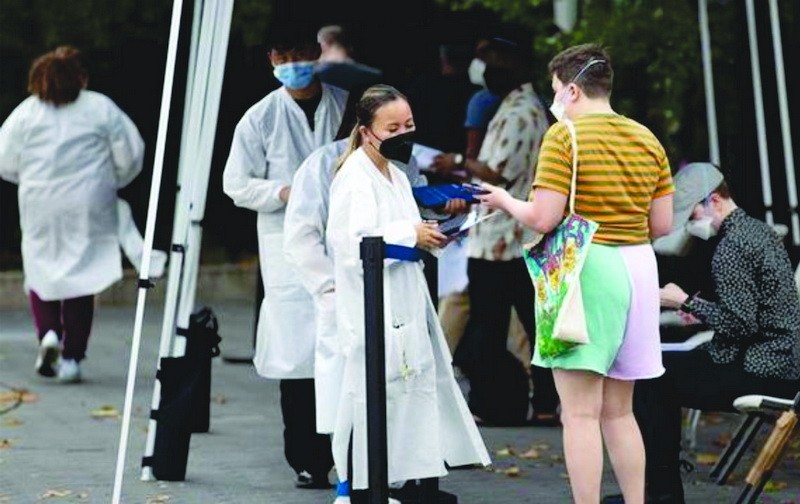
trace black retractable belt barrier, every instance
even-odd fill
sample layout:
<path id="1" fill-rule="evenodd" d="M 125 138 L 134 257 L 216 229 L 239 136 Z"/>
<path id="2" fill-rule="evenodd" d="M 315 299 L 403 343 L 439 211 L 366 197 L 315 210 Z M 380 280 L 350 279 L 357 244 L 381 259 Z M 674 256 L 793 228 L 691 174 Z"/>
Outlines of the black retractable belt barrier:
<path id="1" fill-rule="evenodd" d="M 217 318 L 209 307 L 204 307 L 191 314 L 188 329 L 178 328 L 176 333 L 186 337 L 186 354 L 182 357 L 162 357 L 156 377 L 161 385 L 159 409 L 151 412 L 151 418 L 157 422 L 153 454 L 143 459 L 142 465 L 151 467 L 155 478 L 164 481 L 185 481 L 191 433 L 208 432 L 210 423 L 211 365 L 212 358 L 218 356 L 220 340 Z"/>
<path id="2" fill-rule="evenodd" d="M 191 433 L 190 412 L 192 407 L 193 391 L 199 379 L 199 374 L 186 358 L 163 357 L 156 376 L 161 384 L 161 396 L 158 410 L 151 412 L 151 417 L 157 421 L 154 447 L 152 456 L 143 460 L 143 466 L 150 466 L 156 479 L 166 481 L 183 481 L 185 477 Z"/>
<path id="3" fill-rule="evenodd" d="M 186 335 L 186 357 L 196 366 L 199 373 L 197 382 L 192 391 L 192 397 L 190 421 L 191 432 L 196 433 L 208 432 L 210 427 L 211 368 L 212 358 L 219 356 L 220 352 L 219 345 L 221 338 L 218 333 L 218 321 L 212 310 L 208 307 L 202 307 L 190 316 L 189 328 Z"/>
<path id="4" fill-rule="evenodd" d="M 368 504 L 387 504 L 389 496 L 388 483 L 386 394 L 385 371 L 385 352 L 383 270 L 383 261 L 386 257 L 409 261 L 425 260 L 426 274 L 433 300 L 438 299 L 436 284 L 436 258 L 418 249 L 384 244 L 382 237 L 365 237 L 362 241 L 360 251 L 364 273 L 365 334 L 367 413 L 368 484 Z M 416 481 L 411 481 L 398 491 L 392 491 L 392 496 L 405 504 L 457 504 L 457 496 L 439 490 L 437 477 Z"/>

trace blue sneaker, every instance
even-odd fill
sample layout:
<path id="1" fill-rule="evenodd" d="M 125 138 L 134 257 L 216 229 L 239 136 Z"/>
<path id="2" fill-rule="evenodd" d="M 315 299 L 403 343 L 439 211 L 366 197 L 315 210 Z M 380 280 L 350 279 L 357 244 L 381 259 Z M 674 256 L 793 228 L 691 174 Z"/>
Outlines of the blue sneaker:
<path id="1" fill-rule="evenodd" d="M 342 481 L 337 484 L 336 493 L 336 497 L 333 504 L 350 504 L 349 487 L 349 483 L 346 481 Z"/>

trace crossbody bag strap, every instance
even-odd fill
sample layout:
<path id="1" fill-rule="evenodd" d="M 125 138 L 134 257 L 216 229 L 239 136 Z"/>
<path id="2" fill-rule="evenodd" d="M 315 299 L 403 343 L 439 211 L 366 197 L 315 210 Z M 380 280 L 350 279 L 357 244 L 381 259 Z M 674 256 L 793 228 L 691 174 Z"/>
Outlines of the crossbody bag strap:
<path id="1" fill-rule="evenodd" d="M 569 203 L 569 208 L 570 214 L 575 214 L 575 204 L 576 186 L 578 166 L 578 150 L 576 129 L 574 123 L 568 119 L 562 119 L 570 134 L 572 147 L 572 172 L 570 188 Z"/>

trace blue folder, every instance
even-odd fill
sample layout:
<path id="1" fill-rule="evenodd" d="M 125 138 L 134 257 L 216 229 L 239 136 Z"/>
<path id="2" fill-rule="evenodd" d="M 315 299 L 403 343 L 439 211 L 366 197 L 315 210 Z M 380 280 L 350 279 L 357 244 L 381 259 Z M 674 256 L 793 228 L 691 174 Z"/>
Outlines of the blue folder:
<path id="1" fill-rule="evenodd" d="M 477 186 L 470 184 L 443 184 L 441 185 L 420 186 L 412 188 L 413 195 L 418 205 L 424 208 L 432 208 L 444 206 L 450 199 L 461 199 L 465 200 L 469 203 L 479 203 L 475 196 L 487 192 Z"/>

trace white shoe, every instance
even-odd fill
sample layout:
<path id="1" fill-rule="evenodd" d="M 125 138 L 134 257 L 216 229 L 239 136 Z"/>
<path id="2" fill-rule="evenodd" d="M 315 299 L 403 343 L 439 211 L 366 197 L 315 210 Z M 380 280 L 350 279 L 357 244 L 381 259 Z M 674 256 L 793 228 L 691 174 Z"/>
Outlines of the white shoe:
<path id="1" fill-rule="evenodd" d="M 62 359 L 62 360 L 58 368 L 58 381 L 64 383 L 76 383 L 81 381 L 81 376 L 79 364 L 76 360 L 70 359 Z"/>
<path id="2" fill-rule="evenodd" d="M 39 349 L 35 365 L 35 369 L 38 374 L 47 377 L 52 377 L 56 376 L 60 354 L 60 343 L 57 335 L 53 330 L 49 330 L 42 339 L 39 345 Z"/>

